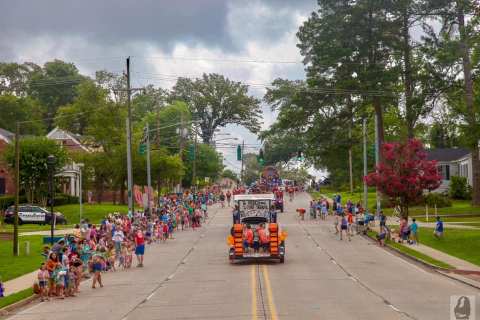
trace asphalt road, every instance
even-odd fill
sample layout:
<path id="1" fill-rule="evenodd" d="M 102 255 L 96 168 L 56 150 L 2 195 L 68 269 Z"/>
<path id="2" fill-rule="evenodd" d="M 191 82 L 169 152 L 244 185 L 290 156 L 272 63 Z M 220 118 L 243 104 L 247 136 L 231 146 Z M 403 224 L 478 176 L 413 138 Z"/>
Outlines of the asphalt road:
<path id="1" fill-rule="evenodd" d="M 286 260 L 284 264 L 268 262 L 254 262 L 231 265 L 228 261 L 226 239 L 231 223 L 230 209 L 211 208 L 209 223 L 197 231 L 177 232 L 176 239 L 166 244 L 158 244 L 147 247 L 145 268 L 106 274 L 104 278 L 105 288 L 92 290 L 89 281 L 82 283 L 82 293 L 75 298 L 39 303 L 19 312 L 9 319 L 35 320 L 74 319 L 143 319 L 393 319 L 450 319 L 450 295 L 475 295 L 476 299 L 477 318 L 480 320 L 480 297 L 477 290 L 422 268 L 391 254 L 359 236 L 353 237 L 352 241 L 339 241 L 333 230 L 332 221 L 321 222 L 299 221 L 294 212 L 297 207 L 307 207 L 309 199 L 306 194 L 299 194 L 292 203 L 287 203 L 287 211 L 279 216 L 280 225 L 288 231 Z"/>

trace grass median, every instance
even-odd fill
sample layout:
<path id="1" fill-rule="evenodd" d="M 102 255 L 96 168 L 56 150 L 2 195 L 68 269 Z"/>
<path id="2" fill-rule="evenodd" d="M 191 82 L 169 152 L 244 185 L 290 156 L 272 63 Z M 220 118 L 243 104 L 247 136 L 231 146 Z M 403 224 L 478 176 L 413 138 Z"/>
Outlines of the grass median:
<path id="1" fill-rule="evenodd" d="M 0 298 L 0 309 L 10 305 L 34 295 L 32 287 L 27 289 L 23 290 L 7 296 L 2 298 Z"/>

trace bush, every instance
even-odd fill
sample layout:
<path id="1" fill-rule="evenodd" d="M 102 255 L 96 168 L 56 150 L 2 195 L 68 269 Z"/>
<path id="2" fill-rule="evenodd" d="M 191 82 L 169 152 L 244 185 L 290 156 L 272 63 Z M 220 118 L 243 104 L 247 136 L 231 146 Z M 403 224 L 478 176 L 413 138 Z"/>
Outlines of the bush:
<path id="1" fill-rule="evenodd" d="M 465 177 L 452 176 L 451 178 L 449 190 L 450 197 L 454 199 L 461 199 L 466 200 L 471 199 L 471 188 L 469 188 L 469 186 Z"/>
<path id="2" fill-rule="evenodd" d="M 73 196 L 66 194 L 60 194 L 55 196 L 54 203 L 55 206 L 58 206 L 70 204 L 75 204 L 79 203 L 79 198 L 75 196 Z"/>
<path id="3" fill-rule="evenodd" d="M 445 195 L 438 193 L 429 193 L 424 197 L 425 201 L 426 204 L 431 207 L 437 206 L 437 208 L 450 207 L 452 206 L 452 203 L 449 197 Z"/>
<path id="4" fill-rule="evenodd" d="M 0 196 L 0 211 L 4 211 L 5 210 L 10 206 L 14 205 L 15 203 L 15 196 L 10 195 L 6 195 L 4 196 Z M 26 202 L 26 198 L 23 194 L 19 199 L 20 203 L 24 203 Z"/>

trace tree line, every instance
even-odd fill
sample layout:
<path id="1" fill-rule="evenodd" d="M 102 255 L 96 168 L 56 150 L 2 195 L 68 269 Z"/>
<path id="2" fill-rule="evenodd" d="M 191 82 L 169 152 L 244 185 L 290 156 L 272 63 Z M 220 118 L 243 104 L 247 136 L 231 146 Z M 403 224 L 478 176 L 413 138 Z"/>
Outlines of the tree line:
<path id="1" fill-rule="evenodd" d="M 107 190 L 119 191 L 120 197 L 114 201 L 125 203 L 126 175 L 126 131 L 127 101 L 125 76 L 102 70 L 96 72 L 94 77 L 83 76 L 74 64 L 55 59 L 40 66 L 33 63 L 0 63 L 0 128 L 14 132 L 16 123 L 20 121 L 21 137 L 21 183 L 23 191 L 33 200 L 39 200 L 46 192 L 46 156 L 51 153 L 58 157 L 57 172 L 69 160 L 85 163 L 84 189 L 95 190 L 96 201 L 101 201 L 103 193 Z M 224 172 L 222 156 L 213 147 L 215 132 L 231 123 L 245 126 L 253 132 L 259 131 L 261 115 L 260 101 L 248 94 L 248 86 L 216 74 L 205 74 L 199 79 L 180 78 L 171 90 L 149 85 L 132 96 L 133 138 L 133 168 L 135 184 L 146 185 L 146 157 L 138 152 L 140 145 L 144 139 L 144 127 L 150 126 L 152 182 L 158 190 L 169 190 L 180 181 L 185 188 L 204 181 L 208 177 L 212 182 Z M 45 135 L 56 127 L 72 132 L 91 152 L 72 152 L 66 153 L 53 143 L 46 141 Z M 14 167 L 13 145 L 9 147 L 3 158 Z M 192 182 L 194 162 L 196 179 Z M 225 176 L 232 176 L 232 172 L 226 171 Z M 194 141 L 198 134 L 200 142 Z"/>
<path id="2" fill-rule="evenodd" d="M 305 81 L 275 80 L 264 98 L 279 115 L 272 127 L 261 135 L 268 149 L 272 150 L 272 161 L 288 161 L 296 150 L 303 150 L 308 161 L 316 167 L 326 169 L 337 186 L 349 185 L 349 165 L 353 173 L 353 181 L 358 185 L 363 177 L 362 124 L 366 118 L 369 141 L 368 158 L 369 170 L 374 169 L 374 129 L 376 124 L 380 146 L 385 141 L 403 141 L 419 137 L 429 148 L 464 147 L 471 151 L 473 166 L 473 202 L 480 205 L 480 166 L 479 153 L 480 127 L 479 91 L 480 45 L 480 6 L 478 1 L 468 0 L 320 0 L 317 8 L 301 26 L 297 32 L 298 44 L 307 75 Z"/>

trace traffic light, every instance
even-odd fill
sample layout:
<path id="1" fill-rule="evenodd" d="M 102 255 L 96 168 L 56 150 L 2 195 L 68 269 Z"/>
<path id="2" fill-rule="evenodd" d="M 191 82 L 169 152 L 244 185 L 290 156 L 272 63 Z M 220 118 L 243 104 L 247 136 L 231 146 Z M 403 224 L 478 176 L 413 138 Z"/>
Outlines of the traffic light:
<path id="1" fill-rule="evenodd" d="M 189 146 L 188 155 L 188 159 L 191 160 L 195 160 L 196 155 L 195 154 L 195 146 L 196 145 L 192 144 Z"/>
<path id="2" fill-rule="evenodd" d="M 240 161 L 242 160 L 242 147 L 243 146 L 239 145 L 237 147 L 237 160 Z"/>
<path id="3" fill-rule="evenodd" d="M 145 155 L 147 147 L 147 145 L 143 143 L 139 145 L 139 154 L 141 155 Z"/>
<path id="4" fill-rule="evenodd" d="M 258 163 L 259 161 L 260 165 L 264 165 L 265 161 L 264 158 L 264 154 L 262 149 L 260 149 L 258 157 Z"/>

